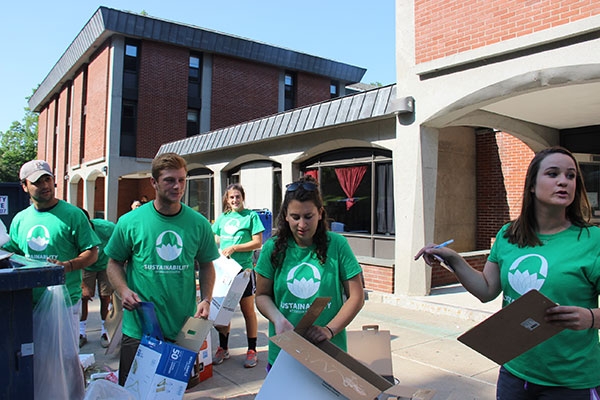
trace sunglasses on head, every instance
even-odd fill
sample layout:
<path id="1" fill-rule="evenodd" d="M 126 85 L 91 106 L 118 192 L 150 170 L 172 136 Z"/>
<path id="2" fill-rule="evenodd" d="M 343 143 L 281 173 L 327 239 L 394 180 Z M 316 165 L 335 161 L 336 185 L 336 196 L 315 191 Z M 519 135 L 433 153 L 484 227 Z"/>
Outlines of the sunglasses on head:
<path id="1" fill-rule="evenodd" d="M 289 192 L 293 192 L 297 190 L 298 188 L 302 187 L 304 190 L 309 191 L 314 191 L 317 189 L 317 185 L 313 183 L 309 182 L 295 182 L 290 184 L 286 185 L 286 191 Z"/>

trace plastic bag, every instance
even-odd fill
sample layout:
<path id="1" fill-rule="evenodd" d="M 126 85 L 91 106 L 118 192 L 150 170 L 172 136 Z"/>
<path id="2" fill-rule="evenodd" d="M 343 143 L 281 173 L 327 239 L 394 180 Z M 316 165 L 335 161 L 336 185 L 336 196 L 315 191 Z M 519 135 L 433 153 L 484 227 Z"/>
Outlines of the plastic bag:
<path id="1" fill-rule="evenodd" d="M 133 394 L 117 384 L 104 379 L 99 379 L 91 382 L 86 390 L 84 400 L 135 400 Z"/>
<path id="2" fill-rule="evenodd" d="M 68 292 L 65 285 L 50 286 L 45 290 L 33 311 L 34 365 L 34 398 L 39 400 L 46 399 L 63 399 L 78 400 L 83 399 L 85 392 L 85 384 L 83 372 L 78 353 L 79 351 L 72 314 L 69 309 L 70 303 Z"/>

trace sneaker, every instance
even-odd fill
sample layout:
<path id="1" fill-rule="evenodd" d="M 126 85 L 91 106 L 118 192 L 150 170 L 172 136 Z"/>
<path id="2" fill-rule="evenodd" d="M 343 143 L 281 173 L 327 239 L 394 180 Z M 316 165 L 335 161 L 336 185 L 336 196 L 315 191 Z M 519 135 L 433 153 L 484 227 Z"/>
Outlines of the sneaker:
<path id="1" fill-rule="evenodd" d="M 213 365 L 218 365 L 222 363 L 225 360 L 230 358 L 230 355 L 228 350 L 226 350 L 219 346 L 213 358 Z"/>
<path id="2" fill-rule="evenodd" d="M 244 363 L 244 367 L 247 368 L 252 368 L 256 366 L 257 364 L 258 359 L 257 352 L 253 350 L 248 350 L 245 362 Z"/>
<path id="3" fill-rule="evenodd" d="M 83 335 L 80 334 L 79 337 L 79 346 L 80 348 L 84 346 L 87 342 L 87 337 Z"/>
<path id="4" fill-rule="evenodd" d="M 110 343 L 106 333 L 103 333 L 100 339 L 101 345 L 103 348 L 107 348 L 109 346 L 109 342 Z"/>

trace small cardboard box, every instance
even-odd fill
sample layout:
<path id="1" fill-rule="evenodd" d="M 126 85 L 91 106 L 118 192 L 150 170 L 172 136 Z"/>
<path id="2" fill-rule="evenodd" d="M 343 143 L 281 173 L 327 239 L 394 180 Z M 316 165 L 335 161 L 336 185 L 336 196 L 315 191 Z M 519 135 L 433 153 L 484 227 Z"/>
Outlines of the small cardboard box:
<path id="1" fill-rule="evenodd" d="M 138 349 L 124 387 L 138 400 L 178 400 L 183 398 L 197 355 L 212 326 L 211 321 L 193 318 L 188 318 L 179 334 L 175 343 L 166 342 L 160 333 L 153 307 L 151 303 L 143 303 L 144 332 L 154 332 L 154 335 L 145 334 Z"/>
<path id="2" fill-rule="evenodd" d="M 316 345 L 304 339 L 303 335 L 316 319 L 329 302 L 329 298 L 317 298 L 295 330 L 285 332 L 269 339 L 282 349 L 255 399 L 260 400 L 277 399 L 285 397 L 287 399 L 301 399 L 312 398 L 321 400 L 338 399 L 362 399 L 389 398 L 430 400 L 435 391 L 396 386 L 327 340 Z"/>
<path id="3" fill-rule="evenodd" d="M 545 321 L 545 312 L 549 308 L 557 305 L 537 290 L 531 290 L 510 304 L 486 319 L 457 338 L 461 342 L 472 348 L 493 361 L 501 365 L 509 361 L 560 332 L 565 329 Z"/>
<path id="4" fill-rule="evenodd" d="M 213 376 L 212 360 L 212 356 L 211 351 L 212 351 L 211 342 L 211 335 L 209 334 L 206 339 L 203 343 L 197 356 L 196 364 L 192 372 L 190 382 L 197 375 L 197 383 L 207 380 Z"/>
<path id="5" fill-rule="evenodd" d="M 239 274 L 242 268 L 235 260 L 222 256 L 218 259 L 213 261 L 216 275 L 212 301 L 210 307 L 209 321 L 210 319 L 215 326 L 227 326 L 230 322 L 234 312 L 246 288 L 250 278 L 250 274 L 246 271 L 242 274 Z"/>

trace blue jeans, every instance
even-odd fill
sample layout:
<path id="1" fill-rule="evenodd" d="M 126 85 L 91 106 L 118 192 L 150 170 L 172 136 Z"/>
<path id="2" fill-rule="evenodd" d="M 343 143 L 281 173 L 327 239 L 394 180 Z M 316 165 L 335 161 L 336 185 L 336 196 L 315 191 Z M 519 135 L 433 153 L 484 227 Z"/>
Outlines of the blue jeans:
<path id="1" fill-rule="evenodd" d="M 564 387 L 558 387 L 538 385 L 523 380 L 513 375 L 501 366 L 497 386 L 497 400 L 586 400 L 600 400 L 598 393 L 598 388 L 584 389 L 572 389 Z"/>

